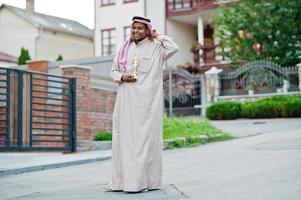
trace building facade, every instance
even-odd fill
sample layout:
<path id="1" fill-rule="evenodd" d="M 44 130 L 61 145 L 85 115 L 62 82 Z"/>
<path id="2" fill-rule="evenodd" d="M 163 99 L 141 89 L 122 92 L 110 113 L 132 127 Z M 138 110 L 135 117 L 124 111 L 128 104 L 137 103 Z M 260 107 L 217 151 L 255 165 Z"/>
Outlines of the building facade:
<path id="1" fill-rule="evenodd" d="M 29 50 L 29 53 L 32 59 L 39 59 L 54 60 L 61 54 L 64 59 L 72 59 L 93 56 L 93 31 L 79 23 L 75 21 L 70 20 L 34 12 L 34 0 L 27 0 L 27 5 L 26 9 L 19 8 L 3 4 L 0 8 L 0 50 L 8 54 L 19 57 L 21 48 L 23 47 Z"/>
<path id="2" fill-rule="evenodd" d="M 95 0 L 95 55 L 97 56 L 117 54 L 116 53 L 130 33 L 131 18 L 136 15 L 146 16 L 151 19 L 155 29 L 172 37 L 175 42 L 179 45 L 180 49 L 176 56 L 169 60 L 168 66 L 174 67 L 174 66 L 191 64 L 206 68 L 213 66 L 220 66 L 227 63 L 221 54 L 222 50 L 219 46 L 219 40 L 214 37 L 214 27 L 212 21 L 216 13 L 216 10 L 220 4 L 226 2 L 219 0 L 132 0 Z"/>

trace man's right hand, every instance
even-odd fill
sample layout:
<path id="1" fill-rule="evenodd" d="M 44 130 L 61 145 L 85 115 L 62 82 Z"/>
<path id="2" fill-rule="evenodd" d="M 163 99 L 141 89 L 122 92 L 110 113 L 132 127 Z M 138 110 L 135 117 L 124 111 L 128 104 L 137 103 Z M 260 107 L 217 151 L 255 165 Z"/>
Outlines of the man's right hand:
<path id="1" fill-rule="evenodd" d="M 126 73 L 122 75 L 121 80 L 121 81 L 126 82 L 135 82 L 137 80 L 133 75 Z"/>

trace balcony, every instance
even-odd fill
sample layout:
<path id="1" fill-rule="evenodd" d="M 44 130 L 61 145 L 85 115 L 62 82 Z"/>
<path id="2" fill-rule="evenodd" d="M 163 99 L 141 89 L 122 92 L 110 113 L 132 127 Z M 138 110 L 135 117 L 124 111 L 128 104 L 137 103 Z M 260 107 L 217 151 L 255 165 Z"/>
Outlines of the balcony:
<path id="1" fill-rule="evenodd" d="M 207 70 L 213 66 L 222 67 L 227 67 L 230 61 L 226 58 L 225 57 L 225 53 L 226 49 L 219 45 L 215 45 L 208 44 L 204 45 L 198 45 L 193 51 L 193 55 L 195 64 L 200 67 L 201 70 Z"/>
<path id="2" fill-rule="evenodd" d="M 219 3 L 224 2 L 226 2 L 223 0 L 166 0 L 166 7 L 167 15 L 168 17 L 173 16 L 175 16 L 189 14 L 197 12 L 200 10 L 204 9 L 213 9 L 217 7 L 218 7 Z"/>

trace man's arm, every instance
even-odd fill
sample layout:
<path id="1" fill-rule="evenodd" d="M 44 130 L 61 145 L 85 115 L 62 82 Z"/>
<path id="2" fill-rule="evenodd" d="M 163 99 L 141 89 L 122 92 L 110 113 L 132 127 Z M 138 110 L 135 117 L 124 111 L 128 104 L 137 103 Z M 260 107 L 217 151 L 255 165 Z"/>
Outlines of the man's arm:
<path id="1" fill-rule="evenodd" d="M 111 70 L 110 75 L 113 80 L 114 81 L 119 83 L 124 82 L 135 82 L 136 80 L 136 79 L 133 75 L 126 73 L 122 73 L 119 71 L 118 62 L 118 56 L 115 56 Z"/>
<path id="2" fill-rule="evenodd" d="M 158 33 L 156 33 L 156 39 L 161 43 L 162 47 L 162 52 L 164 56 L 165 61 L 166 60 L 170 58 L 172 56 L 177 52 L 179 48 L 172 40 L 169 36 Z"/>
<path id="3" fill-rule="evenodd" d="M 113 81 L 117 82 L 121 82 L 122 81 L 121 79 L 123 74 L 119 71 L 118 62 L 118 55 L 116 55 L 114 59 L 110 74 L 110 75 L 113 80 Z"/>

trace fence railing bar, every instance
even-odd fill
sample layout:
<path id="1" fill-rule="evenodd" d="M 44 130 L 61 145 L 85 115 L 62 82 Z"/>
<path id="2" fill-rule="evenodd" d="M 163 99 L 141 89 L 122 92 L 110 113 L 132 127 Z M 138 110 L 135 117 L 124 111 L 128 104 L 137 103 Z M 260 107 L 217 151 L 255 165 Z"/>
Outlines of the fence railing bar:
<path id="1" fill-rule="evenodd" d="M 37 142 L 38 143 L 44 143 L 42 142 L 50 143 L 54 142 L 63 143 L 67 143 L 70 141 L 58 140 L 32 140 L 33 143 Z"/>
<path id="2" fill-rule="evenodd" d="M 59 89 L 66 90 L 71 90 L 69 88 L 63 87 L 53 86 L 49 85 L 37 84 L 32 84 L 32 86 L 42 87 L 49 88 Z"/>
<path id="3" fill-rule="evenodd" d="M 49 79 L 35 78 L 33 78 L 33 80 L 37 80 L 42 81 L 49 82 L 62 83 L 67 84 L 69 80 L 65 81 L 49 80 Z"/>
<path id="4" fill-rule="evenodd" d="M 68 119 L 71 117 L 65 117 L 57 116 L 53 116 L 39 115 L 32 115 L 32 117 L 39 118 L 44 118 L 59 119 Z"/>
<path id="5" fill-rule="evenodd" d="M 38 137 L 42 136 L 49 137 L 47 136 L 51 137 L 53 136 L 56 137 L 69 137 L 69 135 L 65 134 L 40 134 L 34 133 L 33 136 L 38 136 Z"/>
<path id="6" fill-rule="evenodd" d="M 32 92 L 35 92 L 47 94 L 51 94 L 63 96 L 70 96 L 70 94 L 62 92 L 63 93 L 52 92 L 40 90 L 32 90 Z"/>
<path id="7" fill-rule="evenodd" d="M 59 131 L 68 131 L 71 129 L 67 128 L 69 129 L 65 129 L 61 128 L 63 129 L 55 128 L 44 128 L 34 127 L 31 129 L 36 130 L 46 130 Z"/>
<path id="8" fill-rule="evenodd" d="M 48 106 L 61 107 L 67 107 L 69 106 L 55 104 L 44 103 L 40 103 L 34 102 L 31 104 L 36 105 L 41 105 Z"/>
<path id="9" fill-rule="evenodd" d="M 32 125 L 37 124 L 52 125 L 64 125 L 69 126 L 69 123 L 62 123 L 56 122 L 52 122 L 44 121 L 46 122 L 36 121 L 31 122 L 34 124 Z"/>
<path id="10" fill-rule="evenodd" d="M 45 74 L 39 72 L 35 72 L 31 71 L 30 73 L 34 75 L 33 76 L 37 75 L 38 76 L 45 76 L 49 78 L 56 78 L 64 80 L 70 80 L 70 78 L 66 77 L 59 76 L 55 75 Z M 34 76 L 33 79 L 36 79 Z"/>
<path id="11" fill-rule="evenodd" d="M 71 114 L 71 112 L 69 111 L 53 110 L 41 109 L 34 109 L 34 108 L 31 110 L 38 112 L 51 112 L 60 113 Z"/>
<path id="12" fill-rule="evenodd" d="M 60 99 L 49 97 L 44 97 L 36 96 L 32 96 L 32 98 L 42 99 L 51 100 L 60 101 L 69 102 L 69 100 L 65 99 Z"/>

